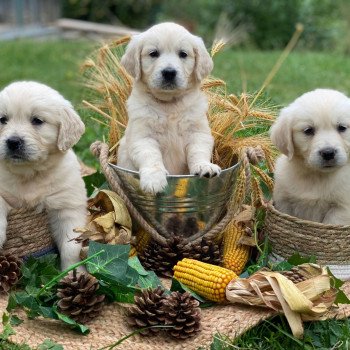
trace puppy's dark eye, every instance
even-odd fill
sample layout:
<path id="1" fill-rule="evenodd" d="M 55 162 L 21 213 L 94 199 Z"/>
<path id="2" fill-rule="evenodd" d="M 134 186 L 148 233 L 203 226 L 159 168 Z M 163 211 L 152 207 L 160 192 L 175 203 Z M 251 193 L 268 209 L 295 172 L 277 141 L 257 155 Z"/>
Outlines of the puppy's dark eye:
<path id="1" fill-rule="evenodd" d="M 303 131 L 305 135 L 311 136 L 315 134 L 315 129 L 312 127 L 308 127 L 303 130 Z"/>
<path id="2" fill-rule="evenodd" d="M 186 58 L 188 55 L 185 51 L 181 50 L 179 53 L 179 57 L 182 58 Z"/>
<path id="3" fill-rule="evenodd" d="M 3 125 L 7 124 L 8 120 L 8 117 L 6 116 L 1 116 L 0 119 L 0 124 L 4 124 Z"/>
<path id="4" fill-rule="evenodd" d="M 346 131 L 347 129 L 347 127 L 343 125 L 339 124 L 337 127 L 338 132 L 340 132 L 341 133 Z"/>
<path id="5" fill-rule="evenodd" d="M 43 120 L 37 117 L 33 117 L 31 121 L 32 125 L 39 126 L 37 125 L 41 125 L 45 122 Z"/>
<path id="6" fill-rule="evenodd" d="M 159 57 L 159 55 L 160 55 L 158 50 L 154 50 L 150 52 L 149 55 L 150 57 L 155 58 Z"/>

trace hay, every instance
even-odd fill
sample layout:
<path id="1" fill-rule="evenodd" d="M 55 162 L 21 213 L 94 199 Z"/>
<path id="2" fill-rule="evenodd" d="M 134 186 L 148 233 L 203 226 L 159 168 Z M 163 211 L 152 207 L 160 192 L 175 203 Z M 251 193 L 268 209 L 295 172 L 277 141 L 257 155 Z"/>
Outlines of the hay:
<path id="1" fill-rule="evenodd" d="M 245 169 L 247 180 L 243 190 L 254 187 L 263 182 L 271 189 L 273 181 L 267 173 L 273 172 L 274 160 L 277 154 L 271 143 L 267 133 L 276 116 L 276 107 L 271 105 L 268 101 L 255 95 L 251 95 L 244 93 L 238 96 L 227 93 L 226 83 L 222 80 L 210 77 L 202 83 L 202 89 L 207 95 L 209 103 L 208 119 L 215 141 L 213 156 L 213 161 L 223 168 L 227 168 L 240 161 L 244 160 L 247 150 L 258 147 L 263 153 L 264 162 L 259 164 L 259 170 L 251 168 L 249 162 L 245 162 Z M 96 121 L 108 127 L 108 142 L 110 149 L 110 162 L 116 162 L 119 142 L 124 133 L 127 121 L 126 101 L 131 91 L 132 85 L 132 79 L 121 65 L 120 60 L 129 38 L 123 38 L 102 47 L 93 53 L 82 66 L 87 87 L 92 91 L 93 95 L 91 101 L 84 101 L 85 106 L 98 114 Z M 215 43 L 211 51 L 214 56 L 224 47 L 221 41 Z M 258 180 L 253 180 L 254 176 Z"/>

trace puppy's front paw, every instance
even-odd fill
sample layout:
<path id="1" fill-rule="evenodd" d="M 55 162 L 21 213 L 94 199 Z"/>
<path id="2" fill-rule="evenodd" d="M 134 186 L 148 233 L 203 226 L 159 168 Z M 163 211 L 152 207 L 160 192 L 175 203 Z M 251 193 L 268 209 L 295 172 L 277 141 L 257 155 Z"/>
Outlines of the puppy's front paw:
<path id="1" fill-rule="evenodd" d="M 156 194 L 154 193 L 162 192 L 167 185 L 167 180 L 166 178 L 167 172 L 165 168 L 157 167 L 151 167 L 149 168 L 144 168 L 140 170 L 140 181 L 141 189 L 146 192 Z"/>
<path id="2" fill-rule="evenodd" d="M 210 178 L 219 175 L 221 171 L 221 168 L 217 165 L 212 163 L 206 162 L 201 162 L 203 163 L 198 163 L 191 167 L 190 171 L 192 175 L 197 175 L 201 177 L 205 177 Z"/>

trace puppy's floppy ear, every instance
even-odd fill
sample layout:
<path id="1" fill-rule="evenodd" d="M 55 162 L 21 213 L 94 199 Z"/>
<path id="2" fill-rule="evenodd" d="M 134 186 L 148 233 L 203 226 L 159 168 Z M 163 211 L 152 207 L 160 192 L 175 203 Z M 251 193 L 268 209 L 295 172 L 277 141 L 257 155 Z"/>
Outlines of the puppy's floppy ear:
<path id="1" fill-rule="evenodd" d="M 60 115 L 59 130 L 57 144 L 59 151 L 66 151 L 78 142 L 81 136 L 85 130 L 85 125 L 81 120 L 79 116 L 71 106 L 66 106 L 60 110 Z"/>
<path id="2" fill-rule="evenodd" d="M 121 63 L 129 74 L 136 80 L 139 80 L 141 76 L 141 41 L 142 43 L 141 36 L 143 34 L 138 34 L 133 36 L 127 47 L 125 52 L 121 59 Z"/>
<path id="3" fill-rule="evenodd" d="M 279 116 L 273 125 L 270 131 L 270 136 L 273 144 L 284 154 L 290 159 L 293 157 L 294 151 L 294 147 L 292 134 L 291 119 L 291 115 L 292 111 L 288 107 L 283 109 L 282 109 Z"/>
<path id="4" fill-rule="evenodd" d="M 194 47 L 196 63 L 195 66 L 195 75 L 198 81 L 202 81 L 205 77 L 209 75 L 213 68 L 213 61 L 206 48 L 202 39 L 196 36 L 194 36 Z"/>

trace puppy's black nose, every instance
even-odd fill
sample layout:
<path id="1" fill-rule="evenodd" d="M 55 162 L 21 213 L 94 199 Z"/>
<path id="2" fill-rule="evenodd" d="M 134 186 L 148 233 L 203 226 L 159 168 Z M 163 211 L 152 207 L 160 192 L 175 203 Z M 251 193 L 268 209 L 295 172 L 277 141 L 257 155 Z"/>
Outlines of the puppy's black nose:
<path id="1" fill-rule="evenodd" d="M 24 144 L 24 140 L 22 138 L 15 136 L 12 137 L 6 140 L 6 142 L 7 146 L 10 151 L 17 151 L 22 149 Z"/>
<path id="2" fill-rule="evenodd" d="M 327 160 L 331 160 L 335 158 L 336 150 L 333 148 L 327 148 L 320 150 L 320 154 L 324 160 L 329 161 Z"/>
<path id="3" fill-rule="evenodd" d="M 171 68 L 166 68 L 161 72 L 164 79 L 164 80 L 169 81 L 173 81 L 175 79 L 177 72 L 175 69 Z"/>

